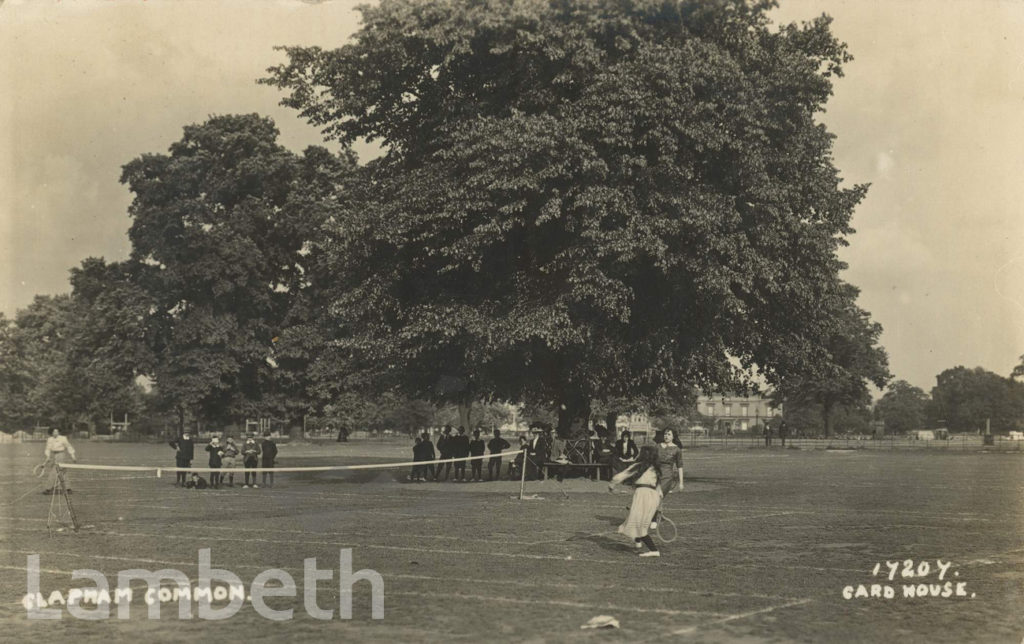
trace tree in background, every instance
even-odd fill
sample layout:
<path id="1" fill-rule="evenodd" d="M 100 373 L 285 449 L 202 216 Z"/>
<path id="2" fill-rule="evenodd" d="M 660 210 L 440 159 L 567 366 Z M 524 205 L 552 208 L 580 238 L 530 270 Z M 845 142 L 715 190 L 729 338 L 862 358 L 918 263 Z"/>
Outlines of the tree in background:
<path id="1" fill-rule="evenodd" d="M 189 417 L 239 423 L 250 415 L 287 415 L 293 430 L 300 429 L 302 416 L 310 406 L 304 371 L 323 343 L 311 327 L 318 314 L 318 297 L 305 295 L 315 275 L 324 275 L 314 244 L 327 213 L 322 203 L 335 197 L 334 190 L 352 157 L 337 158 L 320 148 L 310 148 L 300 157 L 276 143 L 278 132 L 272 121 L 252 114 L 213 117 L 204 124 L 184 127 L 184 135 L 166 155 L 146 154 L 124 166 L 122 179 L 135 195 L 130 207 L 132 262 L 146 269 L 136 271 L 136 286 L 146 293 L 152 304 L 148 322 L 148 339 L 153 357 L 152 376 L 159 394 L 174 405 L 182 428 Z"/>
<path id="2" fill-rule="evenodd" d="M 865 187 L 844 188 L 831 159 L 832 137 L 817 120 L 849 55 L 830 32 L 828 18 L 772 30 L 767 14 L 773 3 L 736 1 L 661 3 L 612 0 L 515 3 L 461 0 L 445 4 L 397 0 L 362 8 L 364 25 L 351 43 L 335 50 L 288 47 L 289 63 L 270 70 L 268 82 L 289 92 L 283 101 L 338 141 L 379 140 L 386 155 L 366 167 L 366 204 L 339 214 L 332 223 L 330 261 L 338 278 L 333 304 L 342 358 L 368 381 L 439 401 L 511 400 L 553 406 L 561 434 L 577 431 L 589 417 L 593 400 L 614 397 L 648 399 L 675 382 L 720 390 L 735 390 L 756 370 L 769 381 L 832 370 L 836 352 L 826 349 L 842 265 L 836 255 Z"/>
<path id="3" fill-rule="evenodd" d="M 55 425 L 65 430 L 72 430 L 75 422 L 82 419 L 82 413 L 88 401 L 87 383 L 72 370 L 68 357 L 72 323 L 76 312 L 73 300 L 69 295 L 36 296 L 30 305 L 17 313 L 13 328 L 9 328 L 6 338 L 8 347 L 4 352 L 13 357 L 12 364 L 3 371 L 10 373 L 9 401 L 11 408 L 10 414 L 24 427 L 30 424 Z"/>
<path id="4" fill-rule="evenodd" d="M 1015 381 L 1019 378 L 1024 377 L 1024 354 L 1020 358 L 1020 363 L 1014 367 L 1010 375 L 1010 378 Z"/>
<path id="5" fill-rule="evenodd" d="M 884 396 L 875 404 L 875 418 L 884 421 L 886 434 L 903 433 L 924 427 L 927 416 L 928 394 L 904 380 L 899 380 L 890 384 Z"/>
<path id="6" fill-rule="evenodd" d="M 931 392 L 936 417 L 945 421 L 947 427 L 953 431 L 984 431 L 987 419 L 991 421 L 991 430 L 1002 432 L 1020 429 L 1024 416 L 1024 384 L 980 368 L 968 369 L 961 365 L 944 371 L 937 376 L 937 383 Z"/>
<path id="7" fill-rule="evenodd" d="M 72 301 L 76 312 L 69 322 L 67 361 L 69 369 L 81 379 L 86 398 L 82 409 L 100 426 L 111 419 L 120 420 L 126 415 L 131 419 L 143 410 L 143 402 L 137 378 L 150 372 L 153 364 L 152 354 L 146 341 L 147 327 L 153 300 L 133 279 L 137 271 L 145 268 L 129 261 L 107 264 L 103 259 L 89 258 L 71 271 Z"/>
<path id="8" fill-rule="evenodd" d="M 8 431 L 27 427 L 37 420 L 38 416 L 30 401 L 30 393 L 37 383 L 37 373 L 31 361 L 27 337 L 17 325 L 16 320 L 9 319 L 0 313 L 0 425 Z"/>
<path id="9" fill-rule="evenodd" d="M 882 330 L 880 325 L 871 321 L 868 313 L 856 305 L 857 289 L 851 285 L 843 285 L 841 300 L 828 305 L 835 312 L 831 330 L 823 346 L 828 351 L 828 359 L 823 364 L 813 365 L 809 373 L 789 377 L 773 392 L 773 404 L 785 408 L 787 416 L 800 408 L 806 409 L 815 405 L 820 410 L 822 426 L 826 436 L 830 436 L 833 430 L 834 412 L 842 407 L 848 412 L 858 409 L 867 409 L 871 400 L 869 384 L 882 388 L 890 378 L 887 354 L 877 343 Z"/>

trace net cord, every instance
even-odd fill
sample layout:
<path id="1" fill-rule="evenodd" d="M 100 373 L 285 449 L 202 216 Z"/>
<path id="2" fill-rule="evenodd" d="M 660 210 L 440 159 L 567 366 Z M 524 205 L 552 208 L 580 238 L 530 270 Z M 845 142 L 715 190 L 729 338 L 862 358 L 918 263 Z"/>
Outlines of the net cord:
<path id="1" fill-rule="evenodd" d="M 495 454 L 424 461 L 411 461 L 392 463 L 328 466 L 288 467 L 248 467 L 222 468 L 198 467 L 126 466 L 71 463 L 54 464 L 58 469 L 105 471 L 154 472 L 158 476 L 164 472 L 220 472 L 240 470 L 257 473 L 264 472 L 280 473 L 291 472 L 316 472 L 394 468 L 474 461 L 518 455 L 527 451 L 526 449 Z"/>

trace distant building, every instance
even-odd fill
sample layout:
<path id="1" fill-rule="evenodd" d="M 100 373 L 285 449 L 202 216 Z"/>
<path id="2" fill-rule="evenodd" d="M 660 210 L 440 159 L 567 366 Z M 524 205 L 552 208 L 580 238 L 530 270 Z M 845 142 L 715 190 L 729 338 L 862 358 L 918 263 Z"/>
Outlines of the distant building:
<path id="1" fill-rule="evenodd" d="M 711 420 L 713 426 L 709 428 L 713 433 L 727 434 L 750 431 L 757 426 L 782 415 L 782 407 L 774 407 L 767 398 L 755 395 L 743 396 L 724 394 L 726 395 L 698 396 L 697 403 L 697 412 Z"/>
<path id="2" fill-rule="evenodd" d="M 623 430 L 629 430 L 633 436 L 634 440 L 638 437 L 645 437 L 654 433 L 648 415 L 641 413 L 619 415 L 616 421 L 616 430 L 620 435 Z"/>

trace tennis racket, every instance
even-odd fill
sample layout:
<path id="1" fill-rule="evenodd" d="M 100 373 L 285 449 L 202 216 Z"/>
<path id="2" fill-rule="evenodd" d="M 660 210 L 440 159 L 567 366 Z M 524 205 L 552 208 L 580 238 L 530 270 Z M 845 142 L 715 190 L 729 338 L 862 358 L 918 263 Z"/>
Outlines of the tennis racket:
<path id="1" fill-rule="evenodd" d="M 654 531 L 657 537 L 664 543 L 672 543 L 677 539 L 678 533 L 677 528 L 674 522 L 662 513 L 657 521 L 657 526 Z"/>
<path id="2" fill-rule="evenodd" d="M 41 478 L 44 474 L 46 470 L 46 466 L 51 462 L 51 459 L 47 459 L 41 463 L 37 465 L 33 468 L 33 475 L 37 478 Z"/>

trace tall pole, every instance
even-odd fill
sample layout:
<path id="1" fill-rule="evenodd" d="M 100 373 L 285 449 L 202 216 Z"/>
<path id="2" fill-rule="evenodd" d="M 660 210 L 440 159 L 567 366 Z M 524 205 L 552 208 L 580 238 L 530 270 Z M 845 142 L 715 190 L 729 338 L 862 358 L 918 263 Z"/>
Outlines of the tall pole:
<path id="1" fill-rule="evenodd" d="M 521 470 L 521 482 L 520 495 L 519 500 L 523 500 L 524 498 L 525 479 L 526 463 L 528 455 L 528 452 L 525 448 L 522 452 L 523 458 Z"/>

